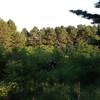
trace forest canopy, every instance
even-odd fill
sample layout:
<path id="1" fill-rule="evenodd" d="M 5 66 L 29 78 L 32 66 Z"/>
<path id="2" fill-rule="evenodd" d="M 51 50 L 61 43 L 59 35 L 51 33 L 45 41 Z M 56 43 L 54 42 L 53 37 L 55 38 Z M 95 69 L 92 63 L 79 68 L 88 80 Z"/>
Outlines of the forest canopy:
<path id="1" fill-rule="evenodd" d="M 21 32 L 17 31 L 17 28 L 15 22 L 10 19 L 7 22 L 2 19 L 0 19 L 0 100 L 31 100 L 34 96 L 34 98 L 38 98 L 36 100 L 49 100 L 53 99 L 54 100 L 56 99 L 61 100 L 69 100 L 69 99 L 73 100 L 72 97 L 75 100 L 80 100 L 75 98 L 84 98 L 84 100 L 90 100 L 94 98 L 94 100 L 99 97 L 100 92 L 97 87 L 93 88 L 98 85 L 100 81 L 100 49 L 99 45 L 95 45 L 95 41 L 96 41 L 100 40 L 100 36 L 97 34 L 98 30 L 98 27 L 94 25 L 95 26 L 78 25 L 77 27 L 71 26 L 66 27 L 62 26 L 53 28 L 49 27 L 40 29 L 37 28 L 39 27 L 34 27 L 29 31 L 25 28 L 23 28 Z M 90 90 L 86 88 L 92 85 L 93 87 L 90 94 Z M 80 96 L 80 86 L 82 90 Z M 91 97 L 91 96 L 93 92 L 94 97 Z M 86 99 L 87 97 L 90 98 L 90 99 Z"/>

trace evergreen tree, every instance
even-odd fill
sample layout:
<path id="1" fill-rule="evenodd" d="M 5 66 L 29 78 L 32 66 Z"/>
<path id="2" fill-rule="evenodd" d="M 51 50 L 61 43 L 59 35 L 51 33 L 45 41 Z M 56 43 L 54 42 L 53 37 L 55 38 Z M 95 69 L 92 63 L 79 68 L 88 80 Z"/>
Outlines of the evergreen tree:
<path id="1" fill-rule="evenodd" d="M 40 37 L 41 39 L 41 37 L 39 33 L 39 30 L 36 26 L 32 28 L 30 32 L 30 36 L 31 34 L 30 39 L 30 45 L 33 46 L 39 45 L 41 41 Z"/>
<path id="2" fill-rule="evenodd" d="M 84 18 L 88 19 L 92 19 L 94 21 L 92 23 L 100 24 L 100 14 L 96 14 L 88 13 L 87 11 L 79 10 L 70 10 L 71 12 L 77 14 L 75 15 L 80 15 Z M 100 8 L 100 1 L 95 4 L 95 8 Z"/>
<path id="3" fill-rule="evenodd" d="M 14 20 L 13 22 L 10 18 L 7 22 L 7 24 L 9 28 L 10 32 L 16 32 L 17 27 L 16 26 L 14 22 Z"/>
<path id="4" fill-rule="evenodd" d="M 91 19 L 92 20 L 92 24 L 98 24 L 98 28 L 97 33 L 99 36 L 100 32 L 100 28 L 99 30 L 100 26 L 100 14 L 96 14 L 88 13 L 87 11 L 79 10 L 70 10 L 70 12 L 74 13 L 79 16 L 83 16 L 82 17 L 90 20 Z M 100 45 L 100 40 L 96 40 L 95 38 L 93 39 L 92 37 L 91 42 L 89 42 L 90 44 L 98 46 Z M 95 2 L 95 8 L 100 8 L 100 2 L 99 0 L 96 4 Z"/>

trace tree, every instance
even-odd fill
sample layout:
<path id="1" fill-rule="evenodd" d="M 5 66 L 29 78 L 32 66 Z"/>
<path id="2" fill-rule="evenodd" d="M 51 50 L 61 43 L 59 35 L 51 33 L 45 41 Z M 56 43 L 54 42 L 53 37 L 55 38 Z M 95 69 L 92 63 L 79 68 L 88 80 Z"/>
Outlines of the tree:
<path id="1" fill-rule="evenodd" d="M 68 45 L 72 45 L 75 44 L 77 36 L 77 29 L 73 26 L 68 26 L 66 30 L 68 32 L 69 36 L 67 36 L 68 41 Z"/>
<path id="2" fill-rule="evenodd" d="M 56 27 L 55 30 L 56 38 L 56 42 L 55 47 L 59 48 L 59 50 L 61 50 L 64 54 L 66 51 L 66 45 L 67 45 L 69 41 L 67 40 L 69 40 L 69 36 L 67 31 L 65 27 L 63 26 L 59 27 Z"/>
<path id="3" fill-rule="evenodd" d="M 45 44 L 48 45 L 54 45 L 55 44 L 56 36 L 54 32 L 55 32 L 53 28 L 47 27 L 45 30 L 45 34 L 44 38 L 46 42 Z"/>
<path id="4" fill-rule="evenodd" d="M 75 15 L 80 15 L 84 18 L 88 19 L 92 19 L 94 21 L 92 23 L 100 24 L 100 14 L 93 14 L 86 12 L 88 11 L 76 10 L 70 10 L 71 12 L 77 14 Z M 95 7 L 98 8 L 100 8 L 100 1 L 96 3 L 95 2 Z"/>
<path id="5" fill-rule="evenodd" d="M 99 34 L 100 32 L 100 28 L 99 30 L 100 26 L 100 14 L 96 14 L 88 13 L 87 11 L 79 10 L 70 10 L 70 12 L 74 13 L 79 16 L 82 16 L 83 18 L 90 19 L 92 20 L 92 24 L 98 24 L 98 29 L 97 34 Z M 94 45 L 99 46 L 100 44 L 100 40 L 92 39 L 91 44 Z M 95 8 L 100 8 L 100 1 L 96 3 L 95 4 Z"/>
<path id="6" fill-rule="evenodd" d="M 31 37 L 30 38 L 30 44 L 33 46 L 39 45 L 41 42 L 41 37 L 39 31 L 39 30 L 36 26 L 32 28 L 30 32 Z"/>
<path id="7" fill-rule="evenodd" d="M 27 37 L 30 36 L 30 35 L 27 29 L 25 28 L 23 28 L 21 32 L 23 34 Z"/>
<path id="8" fill-rule="evenodd" d="M 30 39 L 29 41 L 30 35 L 30 34 L 26 28 L 23 28 L 21 32 L 25 37 L 25 44 L 28 46 L 30 43 Z"/>
<path id="9" fill-rule="evenodd" d="M 83 64 L 79 66 L 84 69 L 81 69 L 83 70 L 81 71 L 86 73 L 81 73 L 81 76 L 80 74 L 83 83 L 84 85 L 84 82 L 88 83 L 88 82 L 92 83 L 97 82 L 97 76 L 99 76 L 98 69 L 99 71 L 98 67 L 100 64 L 98 61 L 100 58 L 99 59 L 99 54 L 96 55 L 95 53 L 95 57 L 90 57 L 89 59 L 89 57 L 85 55 L 85 57 L 88 57 L 84 59 L 84 57 L 82 57 L 82 62 L 79 64 Z M 79 16 L 82 16 L 83 18 L 90 19 L 92 20 L 92 24 L 96 24 L 100 25 L 100 14 L 96 14 L 88 13 L 87 11 L 79 10 L 70 10 L 70 12 L 74 13 Z M 98 46 L 99 45 L 100 47 L 100 40 L 98 40 L 94 39 L 91 44 L 94 45 Z M 96 3 L 95 4 L 95 8 L 100 8 L 100 1 Z M 85 28 L 86 32 L 85 30 L 85 34 L 87 31 L 88 35 L 90 32 L 89 31 L 89 27 L 87 27 L 88 29 Z M 100 30 L 98 26 L 98 31 L 96 32 L 100 33 Z M 91 51 L 92 49 L 91 47 L 90 50 L 88 50 L 86 51 Z M 82 45 L 81 43 L 79 47 L 83 46 Z M 84 46 L 83 48 L 82 52 L 84 50 Z M 83 68 L 82 66 L 87 66 Z M 89 54 L 89 53 L 90 52 L 86 53 Z M 94 52 L 90 53 L 93 54 L 93 53 Z M 96 49 L 95 52 L 96 54 Z M 79 60 L 80 62 L 80 57 Z M 89 49 L 89 45 L 88 48 Z M 79 51 L 78 52 L 79 54 Z M 78 59 L 77 60 L 78 62 Z M 100 81 L 100 78 L 99 79 Z"/>
<path id="10" fill-rule="evenodd" d="M 14 21 L 13 22 L 10 18 L 7 23 L 8 26 L 10 30 L 10 32 L 16 32 L 16 28 L 17 29 L 15 24 Z"/>
<path id="11" fill-rule="evenodd" d="M 6 63 L 5 50 L 2 44 L 0 44 L 0 83 L 4 78 L 5 74 L 4 71 Z"/>
<path id="12" fill-rule="evenodd" d="M 4 20 L 0 19 L 0 43 L 3 44 L 5 39 L 6 33 L 8 32 L 7 25 L 7 24 Z"/>

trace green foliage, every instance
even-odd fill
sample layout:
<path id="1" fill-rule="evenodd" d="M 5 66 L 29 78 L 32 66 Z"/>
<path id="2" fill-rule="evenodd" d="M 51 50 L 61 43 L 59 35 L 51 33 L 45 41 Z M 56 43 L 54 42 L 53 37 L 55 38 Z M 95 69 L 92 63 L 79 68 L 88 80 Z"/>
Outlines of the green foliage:
<path id="1" fill-rule="evenodd" d="M 1 83 L 0 81 L 0 97 L 4 97 L 8 96 L 10 92 L 14 92 L 14 91 L 17 87 L 17 83 L 13 82 L 6 83 L 2 81 Z"/>
<path id="2" fill-rule="evenodd" d="M 7 60 L 6 62 L 6 56 L 4 51 L 5 51 L 4 47 L 0 44 L 0 81 L 3 80 L 4 76 L 5 78 L 5 74 L 4 71 Z"/>
<path id="3" fill-rule="evenodd" d="M 7 24 L 9 28 L 10 32 L 16 32 L 16 28 L 17 29 L 15 24 L 14 21 L 13 22 L 10 18 L 7 23 Z"/>
<path id="4" fill-rule="evenodd" d="M 94 45 L 90 45 L 92 39 L 100 40 L 100 36 L 96 35 L 97 31 L 97 27 L 95 26 L 91 26 L 79 25 L 76 27 L 71 26 L 65 27 L 64 26 L 53 28 L 47 27 L 49 28 L 44 28 L 39 30 L 37 27 L 33 27 L 32 31 L 27 31 L 26 27 L 21 32 L 17 32 L 15 23 L 11 20 L 7 22 L 0 20 L 0 100 L 7 100 L 5 99 L 12 100 L 30 100 L 34 98 L 38 100 L 52 100 L 50 99 L 56 100 L 54 99 L 63 100 L 77 100 L 81 99 L 81 100 L 88 98 L 88 100 L 92 100 L 92 96 L 94 100 L 98 100 L 100 92 L 99 88 L 100 78 L 100 61 L 99 63 L 100 57 L 100 52 L 99 47 Z M 89 92 L 92 91 L 92 93 Z M 93 88 L 96 87 L 95 89 Z"/>

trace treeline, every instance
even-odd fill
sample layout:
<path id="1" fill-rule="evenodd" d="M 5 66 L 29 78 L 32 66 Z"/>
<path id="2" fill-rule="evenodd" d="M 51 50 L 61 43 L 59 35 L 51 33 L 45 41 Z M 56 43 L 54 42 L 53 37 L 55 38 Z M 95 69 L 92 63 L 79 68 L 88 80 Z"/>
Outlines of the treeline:
<path id="1" fill-rule="evenodd" d="M 100 89 L 99 85 L 100 81 L 100 59 L 99 40 L 100 40 L 98 27 L 94 26 L 79 25 L 76 27 L 72 26 L 64 27 L 64 26 L 53 28 L 49 28 L 51 27 L 39 29 L 37 27 L 33 27 L 33 29 L 29 31 L 25 28 L 23 28 L 21 32 L 18 32 L 15 24 L 12 20 L 8 20 L 7 22 L 1 19 L 0 20 L 0 100 L 33 100 L 47 100 L 52 100 L 50 99 L 57 100 L 55 99 L 62 100 L 99 100 L 100 98 Z"/>

